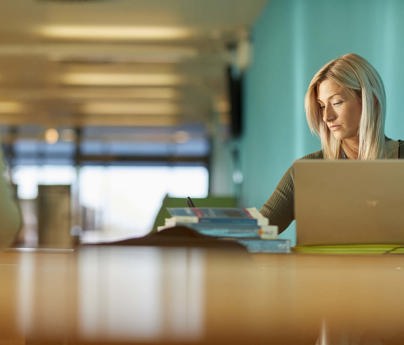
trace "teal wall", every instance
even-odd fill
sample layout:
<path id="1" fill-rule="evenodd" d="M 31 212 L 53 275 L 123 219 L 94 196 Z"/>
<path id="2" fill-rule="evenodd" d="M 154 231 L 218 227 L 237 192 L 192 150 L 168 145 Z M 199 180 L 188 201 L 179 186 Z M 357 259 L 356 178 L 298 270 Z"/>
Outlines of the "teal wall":
<path id="1" fill-rule="evenodd" d="M 304 108 L 304 95 L 308 84 L 313 75 L 323 64 L 340 55 L 350 52 L 358 53 L 368 59 L 380 73 L 384 81 L 387 94 L 387 109 L 386 134 L 393 138 L 404 138 L 404 110 L 401 106 L 404 95 L 404 1 L 400 0 L 270 0 L 257 21 L 252 33 L 253 47 L 252 62 L 246 74 L 244 134 L 241 144 L 242 169 L 244 177 L 241 193 L 241 205 L 260 207 L 270 195 L 284 172 L 295 159 L 320 148 L 319 140 L 311 134 L 306 124 Z M 294 229 L 292 225 L 283 236 L 294 238 Z"/>

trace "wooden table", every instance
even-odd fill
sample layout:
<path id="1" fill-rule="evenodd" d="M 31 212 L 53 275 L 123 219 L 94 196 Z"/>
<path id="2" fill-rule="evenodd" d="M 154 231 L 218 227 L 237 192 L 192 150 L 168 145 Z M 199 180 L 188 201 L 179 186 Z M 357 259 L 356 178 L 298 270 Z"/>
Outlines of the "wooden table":
<path id="1" fill-rule="evenodd" d="M 265 254 L 253 256 L 221 251 L 186 248 L 91 246 L 70 251 L 34 252 L 8 251 L 0 252 L 0 344 L 66 344 L 87 343 L 108 344 L 112 343 L 153 344 L 315 344 L 321 337 L 333 344 L 343 344 L 343 338 L 350 338 L 353 344 L 366 344 L 365 339 L 382 340 L 381 344 L 404 344 L 404 255 L 359 255 L 353 256 L 286 254 L 281 255 Z"/>

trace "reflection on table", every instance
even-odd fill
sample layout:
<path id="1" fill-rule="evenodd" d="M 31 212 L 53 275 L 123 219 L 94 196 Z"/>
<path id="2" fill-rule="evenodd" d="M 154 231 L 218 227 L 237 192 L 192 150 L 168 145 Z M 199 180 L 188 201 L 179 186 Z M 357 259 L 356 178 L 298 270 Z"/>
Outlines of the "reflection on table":
<path id="1" fill-rule="evenodd" d="M 404 313 L 404 256 L 394 255 L 375 256 L 289 255 L 250 255 L 241 253 L 193 248 L 176 248 L 105 246 L 89 246 L 70 251 L 5 251 L 0 253 L 0 344 L 39 343 L 47 342 L 59 344 L 92 343 L 201 344 L 323 344 L 342 344 L 349 338 L 352 344 L 370 344 L 377 340 L 381 344 L 402 344 L 404 339 L 402 324 Z"/>

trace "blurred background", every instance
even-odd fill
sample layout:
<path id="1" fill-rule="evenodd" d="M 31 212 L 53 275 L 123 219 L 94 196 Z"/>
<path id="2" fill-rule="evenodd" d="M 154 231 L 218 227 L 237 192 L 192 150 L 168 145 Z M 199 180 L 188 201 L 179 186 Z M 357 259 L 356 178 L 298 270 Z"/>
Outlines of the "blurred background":
<path id="1" fill-rule="evenodd" d="M 5 0 L 0 3 L 0 132 L 5 158 L 23 210 L 25 222 L 24 239 L 30 242 L 38 241 L 37 230 L 53 232 L 61 227 L 85 234 L 111 238 L 143 235 L 149 232 L 165 195 L 204 198 L 211 194 L 234 195 L 235 191 L 231 181 L 222 184 L 212 178 L 214 146 L 232 142 L 239 137 L 241 129 L 239 115 L 240 74 L 248 64 L 251 27 L 265 4 L 265 0 L 224 0 Z"/>
<path id="2" fill-rule="evenodd" d="M 270 195 L 284 172 L 294 160 L 319 148 L 319 142 L 307 128 L 303 103 L 306 88 L 314 73 L 326 62 L 348 52 L 358 53 L 370 61 L 380 73 L 385 83 L 387 95 L 386 134 L 395 139 L 404 139 L 401 103 L 402 96 L 404 49 L 402 45 L 404 2 L 399 0 L 0 0 L 0 136 L 9 173 L 24 214 L 25 227 L 21 237 L 25 242 L 36 244 L 39 239 L 38 229 L 52 233 L 57 229 L 65 229 L 65 233 L 79 233 L 87 239 L 141 236 L 149 232 L 166 196 L 203 198 L 215 196 L 227 196 L 234 199 L 240 207 L 260 207 Z M 294 224 L 282 236 L 294 239 Z"/>

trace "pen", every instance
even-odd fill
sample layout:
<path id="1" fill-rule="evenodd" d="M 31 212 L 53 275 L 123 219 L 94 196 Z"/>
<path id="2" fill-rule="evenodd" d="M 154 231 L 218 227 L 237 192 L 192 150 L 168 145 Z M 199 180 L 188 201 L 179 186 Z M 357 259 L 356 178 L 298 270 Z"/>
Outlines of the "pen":
<path id="1" fill-rule="evenodd" d="M 191 198 L 189 197 L 187 197 L 187 206 L 191 208 L 195 208 L 196 207 Z"/>

